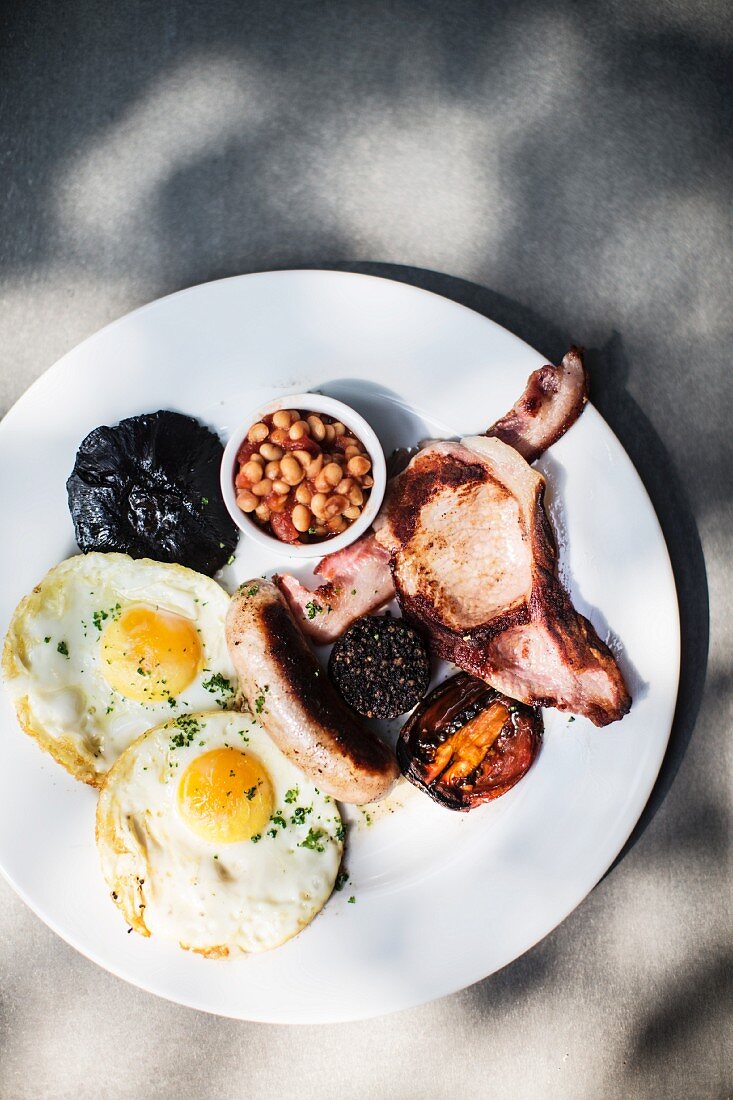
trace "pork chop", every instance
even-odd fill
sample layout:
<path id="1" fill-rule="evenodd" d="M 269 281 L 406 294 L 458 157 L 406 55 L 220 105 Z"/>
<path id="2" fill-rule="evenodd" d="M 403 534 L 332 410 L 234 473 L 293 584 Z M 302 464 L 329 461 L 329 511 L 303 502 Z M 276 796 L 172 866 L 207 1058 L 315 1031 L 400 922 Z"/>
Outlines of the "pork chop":
<path id="1" fill-rule="evenodd" d="M 276 575 L 274 579 L 283 592 L 301 629 L 318 644 L 328 644 L 334 641 L 358 618 L 371 612 L 394 597 L 395 593 L 389 566 L 389 555 L 370 532 L 345 549 L 325 557 L 314 571 L 325 582 L 312 591 L 289 574 Z M 565 433 L 581 413 L 587 401 L 587 378 L 580 349 L 572 347 L 558 366 L 548 364 L 534 371 L 529 377 L 524 392 L 512 408 L 489 428 L 486 434 L 502 439 L 531 462 Z M 393 453 L 389 462 L 390 478 L 405 470 L 412 453 L 404 448 Z"/>
<path id="2" fill-rule="evenodd" d="M 580 350 L 573 346 L 558 366 L 548 364 L 537 369 L 530 376 L 524 391 L 513 407 L 490 427 L 486 434 L 500 439 L 514 448 L 531 464 L 566 432 L 578 418 L 586 404 L 588 392 L 587 377 Z"/>
<path id="3" fill-rule="evenodd" d="M 378 535 L 369 534 L 340 553 L 324 558 L 317 571 L 327 582 L 313 593 L 289 576 L 277 578 L 303 628 L 319 643 L 331 641 L 356 618 L 373 610 L 396 592 L 405 615 L 424 626 L 438 654 L 518 700 L 587 715 L 598 726 L 622 718 L 631 702 L 618 665 L 588 620 L 576 612 L 558 579 L 556 546 L 543 506 L 544 479 L 528 465 L 567 431 L 581 413 L 587 400 L 587 379 L 580 351 L 572 347 L 559 366 L 546 365 L 533 372 L 521 397 L 482 437 L 425 446 L 391 483 L 375 527 Z M 322 614 L 309 605 L 314 599 L 319 606 L 331 609 Z"/>
<path id="4" fill-rule="evenodd" d="M 576 612 L 558 579 L 555 541 L 543 508 L 544 480 L 515 449 L 497 438 L 477 436 L 455 443 L 435 443 L 420 451 L 391 485 L 375 526 L 377 541 L 390 553 L 394 583 L 404 615 L 427 629 L 436 653 L 519 701 L 583 714 L 600 727 L 624 716 L 631 702 L 615 659 L 587 619 Z"/>

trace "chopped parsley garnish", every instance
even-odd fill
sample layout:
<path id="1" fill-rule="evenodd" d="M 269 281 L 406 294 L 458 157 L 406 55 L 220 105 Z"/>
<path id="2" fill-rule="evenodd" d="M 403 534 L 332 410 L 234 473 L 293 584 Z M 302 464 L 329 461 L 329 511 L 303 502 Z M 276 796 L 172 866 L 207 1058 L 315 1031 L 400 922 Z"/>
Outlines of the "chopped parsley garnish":
<path id="1" fill-rule="evenodd" d="M 223 698 L 215 700 L 221 708 L 226 708 L 230 697 L 234 694 L 234 689 L 229 680 L 220 673 L 214 673 L 209 679 L 202 682 L 203 688 L 213 694 L 220 693 Z"/>
<path id="2" fill-rule="evenodd" d="M 260 694 L 254 699 L 255 713 L 258 715 L 262 714 L 265 704 L 265 698 L 264 694 Z"/>
<path id="3" fill-rule="evenodd" d="M 337 827 L 335 833 L 336 839 L 341 842 L 345 839 L 346 833 L 346 828 L 343 822 Z"/>
<path id="4" fill-rule="evenodd" d="M 103 629 L 102 625 L 109 617 L 113 620 L 119 618 L 121 607 L 118 602 L 114 607 L 108 610 L 99 610 L 94 612 L 92 617 L 94 625 L 100 633 Z"/>
<path id="5" fill-rule="evenodd" d="M 310 828 L 307 836 L 298 846 L 323 853 L 325 850 L 322 840 L 325 835 L 323 830 L 319 829 Z"/>
<path id="6" fill-rule="evenodd" d="M 299 791 L 297 787 L 288 790 L 285 795 L 284 800 L 286 804 L 292 804 L 296 802 L 298 795 Z"/>
<path id="7" fill-rule="evenodd" d="M 231 682 L 220 673 L 216 673 L 211 676 L 209 680 L 203 682 L 203 687 L 211 693 L 218 691 L 222 693 L 233 693 Z"/>
<path id="8" fill-rule="evenodd" d="M 275 838 L 277 835 L 277 830 L 273 828 L 273 829 L 268 830 L 267 835 L 272 838 Z"/>
<path id="9" fill-rule="evenodd" d="M 169 695 L 167 701 L 169 706 L 173 708 L 177 705 L 177 700 L 173 697 Z"/>
<path id="10" fill-rule="evenodd" d="M 67 644 L 65 640 L 63 640 L 58 643 L 57 648 L 57 652 L 62 655 L 68 659 L 69 657 L 69 652 Z"/>
<path id="11" fill-rule="evenodd" d="M 256 843 L 260 841 L 261 839 L 261 834 L 255 834 L 250 838 L 252 842 L 252 843 Z"/>
<path id="12" fill-rule="evenodd" d="M 256 793 L 259 783 L 250 788 L 244 792 L 247 800 L 251 801 Z"/>
<path id="13" fill-rule="evenodd" d="M 323 607 L 315 601 L 309 601 L 305 606 L 306 613 L 309 620 L 313 620 L 317 614 L 323 612 Z"/>
<path id="14" fill-rule="evenodd" d="M 282 815 L 282 811 L 277 810 L 275 814 L 271 815 L 271 820 L 273 824 L 285 828 L 287 824 L 285 819 Z"/>
<path id="15" fill-rule="evenodd" d="M 349 876 L 347 870 L 340 870 L 337 875 L 334 887 L 335 891 L 341 891 L 348 880 Z"/>
<path id="16" fill-rule="evenodd" d="M 350 904 L 355 904 L 356 899 L 354 895 L 351 895 L 348 900 L 349 905 Z"/>
<path id="17" fill-rule="evenodd" d="M 50 636 L 46 636 L 45 638 L 44 636 L 44 641 L 47 645 L 51 640 L 51 638 Z"/>
<path id="18" fill-rule="evenodd" d="M 170 737 L 170 744 L 172 748 L 178 748 L 187 747 L 191 745 L 200 732 L 200 727 L 198 721 L 194 716 L 184 714 L 177 717 L 174 724 L 178 727 L 179 732 Z"/>
<path id="19" fill-rule="evenodd" d="M 253 584 L 248 588 L 244 589 L 244 595 L 247 597 L 253 597 L 258 594 L 259 590 L 259 584 Z M 239 589 L 242 591 L 243 586 Z"/>
<path id="20" fill-rule="evenodd" d="M 202 496 L 201 500 L 201 504 L 205 506 L 209 504 L 209 498 L 205 496 Z"/>
<path id="21" fill-rule="evenodd" d="M 294 811 L 291 820 L 292 824 L 297 825 L 304 824 L 307 815 L 312 812 L 312 806 L 306 807 L 298 806 Z"/>

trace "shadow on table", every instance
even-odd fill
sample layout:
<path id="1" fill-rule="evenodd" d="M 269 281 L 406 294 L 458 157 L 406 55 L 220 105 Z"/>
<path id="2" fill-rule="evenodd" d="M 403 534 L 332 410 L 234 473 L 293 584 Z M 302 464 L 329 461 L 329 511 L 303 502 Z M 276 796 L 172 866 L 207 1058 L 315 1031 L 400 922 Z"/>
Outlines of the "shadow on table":
<path id="1" fill-rule="evenodd" d="M 700 538 L 685 492 L 666 448 L 646 416 L 626 390 L 630 371 L 620 334 L 614 333 L 604 347 L 586 349 L 586 360 L 591 382 L 591 399 L 612 428 L 629 455 L 643 481 L 660 522 L 668 548 L 677 587 L 681 627 L 681 669 L 679 694 L 668 748 L 653 792 L 634 830 L 610 870 L 620 862 L 644 832 L 664 800 L 680 766 L 693 731 L 702 698 L 707 665 L 709 630 L 709 606 L 706 570 Z M 566 333 L 521 304 L 477 284 L 437 272 L 411 267 L 374 263 L 318 265 L 383 277 L 417 286 L 460 303 L 502 325 L 557 363 L 579 334 Z"/>

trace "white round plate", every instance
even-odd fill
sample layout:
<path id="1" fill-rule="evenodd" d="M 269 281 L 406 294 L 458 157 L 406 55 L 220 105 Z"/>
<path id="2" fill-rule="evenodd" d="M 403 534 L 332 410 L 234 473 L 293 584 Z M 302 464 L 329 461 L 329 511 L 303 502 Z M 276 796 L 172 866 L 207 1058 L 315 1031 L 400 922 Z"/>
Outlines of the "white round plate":
<path id="1" fill-rule="evenodd" d="M 629 716 L 604 730 L 547 710 L 544 747 L 526 778 L 505 797 L 465 815 L 444 810 L 406 783 L 374 814 L 352 811 L 348 861 L 351 880 L 301 935 L 273 953 L 217 962 L 129 934 L 101 879 L 94 840 L 95 792 L 69 777 L 19 729 L 5 692 L 1 702 L 0 864 L 10 883 L 43 920 L 78 950 L 124 979 L 173 1001 L 223 1015 L 258 1021 L 315 1023 L 359 1019 L 415 1005 L 465 987 L 504 966 L 544 937 L 588 894 L 621 849 L 647 801 L 667 746 L 679 680 L 679 619 L 672 571 L 656 516 L 631 462 L 599 414 L 589 405 L 576 425 L 541 461 L 561 550 L 562 572 L 576 606 L 616 648 L 634 700 Z M 5 630 L 15 604 L 53 564 L 76 551 L 64 488 L 78 445 L 90 428 L 163 407 L 195 415 L 227 435 L 249 409 L 278 395 L 317 388 L 356 407 L 375 428 L 386 451 L 427 438 L 480 432 L 512 404 L 543 357 L 496 324 L 448 300 L 399 283 L 359 275 L 316 271 L 292 271 L 239 277 L 195 287 L 138 310 L 84 342 L 37 380 L 0 425 L 1 629 Z M 221 577 L 226 586 L 283 566 L 283 558 L 267 560 L 252 540 L 241 538 L 236 562 Z"/>

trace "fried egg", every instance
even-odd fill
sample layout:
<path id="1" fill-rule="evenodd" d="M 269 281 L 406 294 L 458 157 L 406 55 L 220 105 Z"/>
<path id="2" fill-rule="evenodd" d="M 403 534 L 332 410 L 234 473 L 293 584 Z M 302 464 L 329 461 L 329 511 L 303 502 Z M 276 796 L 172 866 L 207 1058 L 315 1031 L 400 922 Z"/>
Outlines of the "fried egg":
<path id="1" fill-rule="evenodd" d="M 276 947 L 301 931 L 318 914 L 333 890 L 342 854 L 343 827 L 336 803 L 316 788 L 278 749 L 255 720 L 241 713 L 212 712 L 181 716 L 146 732 L 122 754 L 102 784 L 97 811 L 97 841 L 104 877 L 129 926 L 145 936 L 155 935 L 213 958 L 239 952 L 260 952 Z"/>
<path id="2" fill-rule="evenodd" d="M 224 624 L 229 598 L 216 581 L 186 568 L 118 554 L 92 553 L 73 557 L 52 568 L 38 586 L 19 604 L 10 623 L 3 654 L 3 672 L 23 728 L 76 777 L 97 786 L 120 753 L 145 730 L 172 716 L 233 703 L 237 685 L 225 642 Z"/>

